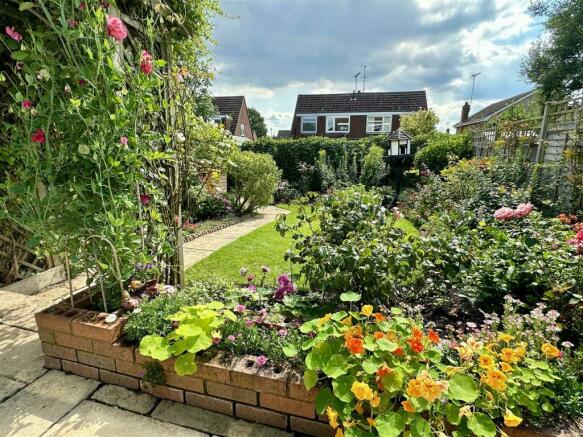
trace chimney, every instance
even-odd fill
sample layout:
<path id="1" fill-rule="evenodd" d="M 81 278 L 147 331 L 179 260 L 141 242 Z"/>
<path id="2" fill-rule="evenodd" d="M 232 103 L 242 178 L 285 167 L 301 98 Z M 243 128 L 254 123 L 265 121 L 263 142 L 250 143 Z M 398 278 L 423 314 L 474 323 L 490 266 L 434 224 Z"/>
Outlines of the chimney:
<path id="1" fill-rule="evenodd" d="M 470 111 L 470 104 L 467 102 L 466 101 L 462 108 L 461 114 L 461 118 L 460 122 L 465 122 L 468 120 Z"/>

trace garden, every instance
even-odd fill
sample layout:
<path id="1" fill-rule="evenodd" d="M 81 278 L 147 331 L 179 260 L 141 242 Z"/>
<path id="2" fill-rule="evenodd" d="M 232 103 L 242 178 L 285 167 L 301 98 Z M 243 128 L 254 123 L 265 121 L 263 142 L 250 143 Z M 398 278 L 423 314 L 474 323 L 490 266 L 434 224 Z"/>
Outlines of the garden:
<path id="1" fill-rule="evenodd" d="M 86 274 L 86 288 L 36 316 L 44 352 L 53 366 L 182 402 L 196 402 L 207 408 L 244 418 L 252 405 L 255 420 L 306 434 L 354 437 L 510 435 L 515 427 L 533 432 L 550 427 L 567 427 L 583 416 L 583 212 L 575 201 L 550 202 L 530 175 L 538 168 L 504 154 L 475 159 L 469 136 L 436 132 L 437 117 L 430 110 L 403 117 L 403 127 L 412 134 L 418 152 L 403 176 L 404 192 L 392 188 L 397 170 L 385 153 L 381 136 L 360 140 L 309 138 L 294 140 L 261 139 L 238 146 L 226 131 L 210 122 L 208 85 L 212 75 L 207 53 L 212 17 L 222 13 L 215 0 L 158 3 L 43 0 L 23 3 L 7 17 L 12 20 L 1 39 L 2 132 L 0 159 L 0 224 L 19 228 L 26 244 L 42 254 L 63 258 L 69 275 Z M 274 203 L 290 211 L 184 271 L 180 255 L 186 237 L 250 217 L 260 208 Z M 498 146 L 501 150 L 525 139 L 507 134 Z M 65 348 L 54 340 L 60 333 L 75 339 Z M 228 191 L 220 182 L 226 175 Z"/>

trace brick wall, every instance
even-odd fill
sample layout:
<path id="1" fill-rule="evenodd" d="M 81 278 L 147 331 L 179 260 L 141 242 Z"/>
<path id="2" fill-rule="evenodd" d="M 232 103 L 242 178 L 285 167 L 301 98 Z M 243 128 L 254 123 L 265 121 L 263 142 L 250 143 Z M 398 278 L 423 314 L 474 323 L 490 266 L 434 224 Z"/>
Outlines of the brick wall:
<path id="1" fill-rule="evenodd" d="M 331 428 L 316 415 L 314 404 L 316 390 L 306 391 L 299 376 L 291 370 L 279 367 L 258 369 L 254 364 L 254 357 L 242 357 L 231 359 L 221 354 L 209 359 L 197 362 L 197 372 L 190 376 L 180 376 L 175 373 L 172 359 L 161 363 L 166 372 L 166 386 L 153 385 L 142 380 L 144 363 L 152 360 L 148 357 L 142 356 L 134 346 L 124 344 L 120 337 L 125 321 L 123 317 L 111 325 L 104 323 L 105 314 L 81 309 L 71 309 L 65 304 L 58 304 L 36 315 L 36 319 L 45 359 L 45 367 L 61 370 L 108 383 L 146 392 L 158 397 L 187 404 L 254 422 L 315 436 L 333 436 Z"/>

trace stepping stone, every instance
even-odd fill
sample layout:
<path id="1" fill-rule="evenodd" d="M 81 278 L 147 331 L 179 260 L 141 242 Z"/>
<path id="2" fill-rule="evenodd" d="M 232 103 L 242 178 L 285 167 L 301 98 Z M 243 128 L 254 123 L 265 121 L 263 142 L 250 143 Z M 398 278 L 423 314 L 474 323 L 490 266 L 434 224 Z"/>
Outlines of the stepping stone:
<path id="1" fill-rule="evenodd" d="M 112 385 L 105 385 L 100 388 L 92 395 L 91 399 L 112 406 L 114 406 L 140 414 L 146 414 L 154 408 L 156 402 L 156 398 L 146 393 L 139 393 L 123 387 Z"/>
<path id="2" fill-rule="evenodd" d="M 68 375 L 58 371 L 50 371 L 31 384 L 26 387 L 7 400 L 0 404 L 0 429 L 3 436 L 14 436 L 33 437 L 40 436 L 84 399 L 88 397 L 98 386 L 99 382 L 72 375 Z"/>
<path id="3" fill-rule="evenodd" d="M 18 381 L 26 383 L 31 383 L 48 371 L 42 367 L 44 366 L 43 354 L 41 350 L 41 343 L 36 332 L 21 329 L 5 325 L 1 325 L 0 332 L 0 375 Z"/>
<path id="4" fill-rule="evenodd" d="M 111 437 L 115 436 L 132 437 L 159 437 L 163 436 L 182 437 L 208 437 L 207 435 L 190 429 L 158 421 L 148 417 L 132 413 L 127 411 L 90 401 L 84 401 L 52 427 L 43 437 L 61 437 L 98 436 Z"/>
<path id="5" fill-rule="evenodd" d="M 21 382 L 15 381 L 11 379 L 0 376 L 0 402 L 4 401 L 26 385 L 26 384 Z"/>
<path id="6" fill-rule="evenodd" d="M 292 437 L 293 435 L 282 430 L 270 427 L 260 424 L 255 424 L 228 416 L 195 407 L 179 403 L 163 400 L 152 413 L 151 416 L 156 419 L 205 432 L 210 434 L 228 437 Z"/>

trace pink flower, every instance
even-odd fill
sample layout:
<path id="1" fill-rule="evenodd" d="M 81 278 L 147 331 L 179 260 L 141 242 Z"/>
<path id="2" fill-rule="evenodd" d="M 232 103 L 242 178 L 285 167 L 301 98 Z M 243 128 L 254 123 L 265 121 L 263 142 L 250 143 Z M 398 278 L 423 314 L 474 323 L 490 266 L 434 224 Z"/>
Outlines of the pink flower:
<path id="1" fill-rule="evenodd" d="M 236 312 L 241 313 L 245 312 L 246 308 L 244 305 L 240 304 L 236 305 L 234 308 L 235 313 Z"/>
<path id="2" fill-rule="evenodd" d="M 120 136 L 119 142 L 123 145 L 127 145 L 128 141 L 128 140 L 127 136 Z"/>
<path id="3" fill-rule="evenodd" d="M 150 203 L 151 199 L 150 195 L 146 194 L 141 194 L 140 197 L 140 202 L 145 205 L 147 205 Z"/>
<path id="4" fill-rule="evenodd" d="M 79 82 L 78 80 L 79 85 L 83 86 L 87 84 L 87 81 L 84 79 L 79 79 Z"/>
<path id="5" fill-rule="evenodd" d="M 31 139 L 32 141 L 40 144 L 44 144 L 46 140 L 44 130 L 40 128 L 39 127 L 31 137 Z"/>
<path id="6" fill-rule="evenodd" d="M 68 19 L 67 22 L 70 28 L 74 28 L 78 25 L 78 21 L 74 19 Z"/>
<path id="7" fill-rule="evenodd" d="M 255 325 L 255 321 L 254 321 L 250 319 L 249 319 L 245 321 L 246 326 L 250 327 Z"/>
<path id="8" fill-rule="evenodd" d="M 16 41 L 21 41 L 23 38 L 21 34 L 15 30 L 15 28 L 13 25 L 12 27 L 6 26 L 5 29 L 6 34 L 11 38 Z"/>
<path id="9" fill-rule="evenodd" d="M 233 335 L 229 335 L 227 338 L 228 340 L 232 342 L 236 341 L 236 337 Z"/>
<path id="10" fill-rule="evenodd" d="M 212 337 L 212 343 L 215 344 L 215 345 L 220 343 L 221 342 L 221 338 L 219 337 Z"/>
<path id="11" fill-rule="evenodd" d="M 528 203 L 519 204 L 516 209 L 514 213 L 515 218 L 520 218 L 528 216 L 532 211 L 533 210 L 533 206 L 530 202 Z"/>
<path id="12" fill-rule="evenodd" d="M 153 72 L 153 67 L 152 58 L 151 54 L 147 51 L 143 49 L 141 57 L 140 69 L 144 74 L 149 75 Z"/>
<path id="13" fill-rule="evenodd" d="M 253 292 L 256 292 L 257 291 L 257 287 L 253 284 L 249 284 L 247 288 L 249 288 L 247 289 Z"/>
<path id="14" fill-rule="evenodd" d="M 32 102 L 29 100 L 24 100 L 22 103 L 22 107 L 25 109 L 30 109 L 32 106 Z"/>
<path id="15" fill-rule="evenodd" d="M 278 335 L 281 337 L 286 337 L 288 335 L 288 331 L 285 329 L 282 329 L 278 330 Z"/>
<path id="16" fill-rule="evenodd" d="M 78 7 L 80 10 L 84 10 L 86 9 L 86 5 L 85 2 L 80 2 Z"/>
<path id="17" fill-rule="evenodd" d="M 267 362 L 268 360 L 265 356 L 261 355 L 256 358 L 255 363 L 258 367 L 260 367 L 264 366 Z"/>
<path id="18" fill-rule="evenodd" d="M 113 37 L 116 41 L 121 42 L 126 38 L 128 34 L 127 29 L 124 23 L 117 17 L 107 15 L 107 32 L 109 36 Z"/>
<path id="19" fill-rule="evenodd" d="M 512 219 L 514 216 L 515 211 L 511 208 L 505 207 L 503 207 L 495 211 L 494 216 L 495 219 L 503 221 Z"/>

